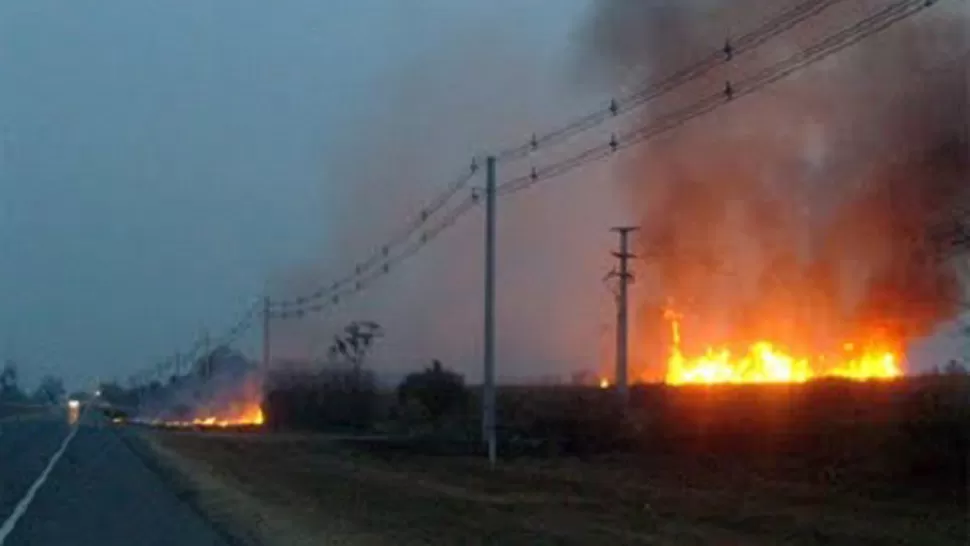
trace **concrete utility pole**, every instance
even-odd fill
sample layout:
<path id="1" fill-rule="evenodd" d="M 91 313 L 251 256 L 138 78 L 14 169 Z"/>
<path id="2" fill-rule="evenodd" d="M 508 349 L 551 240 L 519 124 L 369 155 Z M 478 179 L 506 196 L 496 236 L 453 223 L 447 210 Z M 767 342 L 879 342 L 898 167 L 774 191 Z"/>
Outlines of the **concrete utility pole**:
<path id="1" fill-rule="evenodd" d="M 620 243 L 619 252 L 611 253 L 620 260 L 619 272 L 612 275 L 619 278 L 619 292 L 617 298 L 618 311 L 617 316 L 616 339 L 616 364 L 615 379 L 617 392 L 621 400 L 625 403 L 629 400 L 628 381 L 628 285 L 633 277 L 629 270 L 628 261 L 635 256 L 629 252 L 629 234 L 639 228 L 626 226 L 628 227 L 616 227 L 611 230 L 618 233 L 620 237 Z"/>
<path id="2" fill-rule="evenodd" d="M 264 373 L 269 370 L 270 360 L 270 350 L 271 334 L 270 330 L 271 310 L 271 300 L 267 295 L 263 301 L 263 310 L 262 314 L 263 322 L 262 362 L 263 371 Z"/>
<path id="3" fill-rule="evenodd" d="M 495 248 L 496 200 L 496 158 L 490 155 L 487 159 L 487 176 L 485 192 L 486 212 L 485 237 L 484 342 L 483 412 L 483 439 L 487 445 L 489 462 L 493 467 L 496 459 L 496 422 L 495 369 L 495 266 L 496 252 Z"/>

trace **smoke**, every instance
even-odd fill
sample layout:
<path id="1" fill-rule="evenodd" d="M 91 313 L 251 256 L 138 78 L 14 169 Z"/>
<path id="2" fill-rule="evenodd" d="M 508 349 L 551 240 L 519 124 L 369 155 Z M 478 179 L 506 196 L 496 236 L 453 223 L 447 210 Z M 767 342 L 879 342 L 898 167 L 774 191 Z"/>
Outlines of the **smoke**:
<path id="1" fill-rule="evenodd" d="M 375 31 L 373 39 L 387 50 L 387 64 L 377 67 L 354 104 L 364 110 L 342 125 L 320 155 L 327 202 L 321 204 L 321 243 L 317 260 L 284 270 L 271 289 L 282 298 L 314 291 L 319 285 L 344 276 L 417 214 L 429 199 L 467 168 L 474 154 L 527 141 L 533 132 L 550 127 L 596 103 L 571 83 L 566 75 L 574 53 L 568 41 L 586 0 L 562 1 L 518 5 L 510 11 L 508 3 L 457 3 L 446 1 L 411 3 L 387 2 L 389 11 L 370 10 L 395 22 L 390 30 Z M 554 189 L 500 200 L 498 236 L 498 321 L 499 377 L 530 376 L 596 365 L 599 356 L 597 310 L 608 293 L 599 283 L 611 260 L 607 250 L 615 243 L 608 229 L 616 220 L 612 195 L 594 190 L 577 178 L 559 181 Z M 273 360 L 322 359 L 335 335 L 351 320 L 373 320 L 386 332 L 367 357 L 366 365 L 382 373 L 402 374 L 426 366 L 434 358 L 476 380 L 481 366 L 483 267 L 483 212 L 475 209 L 420 252 L 329 312 L 290 322 L 274 321 Z M 481 169 L 471 185 L 484 185 Z"/>
<path id="2" fill-rule="evenodd" d="M 636 150 L 621 168 L 621 185 L 642 225 L 641 253 L 650 258 L 639 287 L 642 355 L 655 363 L 666 334 L 658 310 L 670 300 L 687 314 L 687 345 L 694 341 L 739 342 L 768 336 L 798 347 L 834 343 L 851 336 L 884 336 L 903 344 L 925 334 L 958 312 L 959 288 L 951 262 L 938 257 L 955 253 L 952 247 L 924 244 L 948 215 L 970 204 L 968 177 L 967 17 L 962 1 L 941 1 L 937 5 L 770 87 L 737 100 Z M 599 84 L 613 89 L 644 78 L 657 79 L 724 46 L 725 41 L 793 4 L 760 0 L 664 0 L 641 2 L 596 1 L 579 35 L 588 47 L 580 57 L 582 73 L 597 75 Z M 887 2 L 851 0 L 828 9 L 817 17 L 651 105 L 646 117 L 689 103 L 778 60 L 885 6 Z"/>
<path id="3" fill-rule="evenodd" d="M 242 354 L 225 347 L 218 347 L 205 359 L 200 359 L 193 363 L 189 374 L 172 378 L 146 393 L 139 403 L 139 411 L 144 418 L 166 421 L 189 421 L 193 419 L 211 417 L 221 420 L 231 420 L 243 415 L 246 410 L 259 404 L 262 397 L 262 374 L 255 363 L 247 360 Z"/>

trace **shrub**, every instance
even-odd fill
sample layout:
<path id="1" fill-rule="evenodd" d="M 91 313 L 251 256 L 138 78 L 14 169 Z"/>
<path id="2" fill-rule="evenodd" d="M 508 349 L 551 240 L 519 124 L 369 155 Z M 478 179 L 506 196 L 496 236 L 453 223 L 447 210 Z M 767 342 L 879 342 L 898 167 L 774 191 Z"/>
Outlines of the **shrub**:
<path id="1" fill-rule="evenodd" d="M 377 398 L 376 382 L 372 372 L 358 369 L 330 368 L 314 373 L 297 373 L 277 374 L 270 377 L 264 398 L 264 410 L 267 422 L 271 427 L 319 430 L 363 431 L 372 429 L 376 418 Z"/>
<path id="2" fill-rule="evenodd" d="M 409 374 L 398 387 L 398 403 L 404 416 L 428 421 L 437 431 L 447 417 L 461 415 L 468 408 L 469 394 L 465 386 L 463 377 L 457 373 L 444 369 L 440 361 L 434 359 L 432 366 L 420 372 Z"/>
<path id="3" fill-rule="evenodd" d="M 552 454 L 558 453 L 581 456 L 628 450 L 633 444 L 634 435 L 633 428 L 622 405 L 611 392 L 598 389 L 576 388 L 559 390 L 529 389 L 519 393 L 507 392 L 499 400 L 499 423 L 501 427 L 501 439 L 507 450 L 514 451 L 539 449 Z"/>

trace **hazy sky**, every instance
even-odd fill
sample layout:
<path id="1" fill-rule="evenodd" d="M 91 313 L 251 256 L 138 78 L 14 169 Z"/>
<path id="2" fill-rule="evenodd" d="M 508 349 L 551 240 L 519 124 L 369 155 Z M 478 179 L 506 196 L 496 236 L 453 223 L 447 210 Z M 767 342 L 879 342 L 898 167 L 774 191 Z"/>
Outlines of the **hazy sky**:
<path id="1" fill-rule="evenodd" d="M 342 167 L 334 161 L 388 103 L 403 106 L 400 71 L 402 64 L 438 54 L 451 38 L 474 32 L 475 62 L 489 59 L 490 48 L 505 54 L 517 51 L 531 62 L 562 48 L 584 1 L 480 2 L 371 0 L 258 2 L 254 1 L 14 0 L 0 3 L 0 324 L 0 350 L 19 361 L 28 382 L 49 371 L 62 374 L 72 385 L 97 377 L 124 376 L 187 345 L 201 328 L 224 329 L 269 279 L 292 266 L 325 263 L 331 245 L 342 239 L 332 218 L 346 215 L 346 183 L 332 175 Z M 568 99 L 567 69 L 547 62 L 548 73 L 539 74 Z M 471 90 L 479 104 L 507 83 L 467 82 L 458 92 Z M 455 157 L 434 167 L 442 172 L 464 163 L 467 157 Z M 461 51 L 451 51 L 450 67 L 461 66 Z M 489 60 L 492 75 L 504 62 L 500 55 Z M 460 130 L 463 146 L 472 146 L 467 127 Z M 447 82 L 476 74 L 473 66 Z M 449 123 L 438 123 L 441 135 L 447 136 Z M 545 95 L 544 104 L 561 99 Z M 428 194 L 433 182 L 419 189 Z"/>
<path id="2" fill-rule="evenodd" d="M 75 388 L 98 378 L 123 378 L 189 345 L 204 327 L 221 332 L 264 290 L 287 295 L 330 280 L 367 255 L 475 154 L 495 145 L 513 142 L 591 108 L 609 86 L 576 68 L 576 31 L 591 0 L 291 0 L 270 3 L 251 0 L 6 0 L 0 3 L 0 352 L 19 361 L 28 384 L 49 372 L 61 374 Z M 500 212 L 499 333 L 502 375 L 531 375 L 598 365 L 611 338 L 612 302 L 600 280 L 612 264 L 610 226 L 630 222 L 624 195 L 609 186 L 615 166 L 609 162 L 558 181 L 555 188 L 503 199 Z M 376 318 L 389 330 L 375 364 L 394 371 L 409 370 L 435 357 L 472 375 L 479 366 L 481 318 L 481 214 L 475 213 L 405 269 L 399 270 L 337 316 L 278 326 L 274 349 L 282 358 L 320 354 L 332 329 L 350 318 Z M 608 138 L 611 127 L 605 125 L 590 138 Z M 258 334 L 242 345 L 253 351 Z"/>

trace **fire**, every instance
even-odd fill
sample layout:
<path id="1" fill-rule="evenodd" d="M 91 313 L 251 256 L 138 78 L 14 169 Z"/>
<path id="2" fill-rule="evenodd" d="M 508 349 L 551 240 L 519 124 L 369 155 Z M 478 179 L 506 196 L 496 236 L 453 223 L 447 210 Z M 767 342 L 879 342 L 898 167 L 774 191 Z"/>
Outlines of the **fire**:
<path id="1" fill-rule="evenodd" d="M 245 426 L 261 426 L 264 422 L 264 416 L 261 407 L 256 403 L 244 405 L 238 412 L 229 412 L 218 415 L 199 416 L 187 421 L 167 421 L 162 424 L 167 426 L 180 427 L 184 428 L 189 427 L 222 428 Z"/>
<path id="2" fill-rule="evenodd" d="M 812 379 L 828 377 L 856 380 L 887 379 L 902 376 L 896 353 L 882 344 L 873 342 L 858 349 L 856 343 L 847 342 L 842 345 L 842 353 L 833 355 L 796 356 L 771 341 L 761 340 L 751 343 L 743 353 L 736 354 L 726 347 L 707 346 L 698 356 L 685 356 L 681 346 L 681 317 L 669 309 L 664 315 L 671 327 L 671 347 L 667 362 L 666 383 L 675 385 L 686 384 L 790 383 L 802 383 Z"/>
<path id="3" fill-rule="evenodd" d="M 610 383 L 608 379 L 604 377 L 599 380 L 599 387 L 602 389 L 606 389 L 610 387 Z"/>

